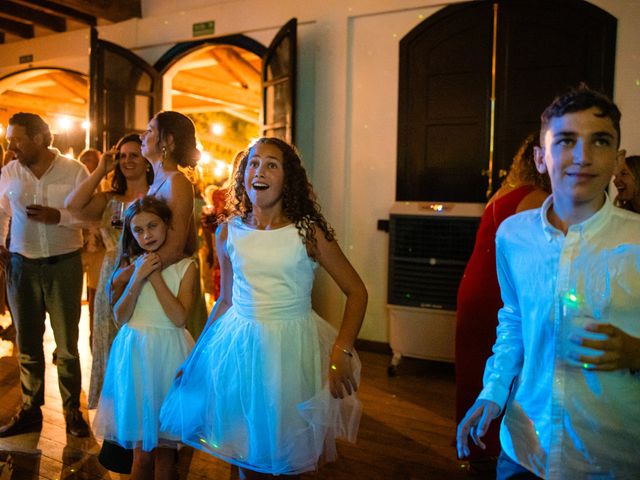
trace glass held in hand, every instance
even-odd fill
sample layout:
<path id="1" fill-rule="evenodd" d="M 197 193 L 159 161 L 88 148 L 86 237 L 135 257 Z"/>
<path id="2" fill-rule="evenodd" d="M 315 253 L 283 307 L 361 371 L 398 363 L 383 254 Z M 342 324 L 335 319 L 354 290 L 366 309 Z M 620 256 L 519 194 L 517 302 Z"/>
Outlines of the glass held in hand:
<path id="1" fill-rule="evenodd" d="M 30 217 L 35 215 L 36 214 L 35 209 L 38 205 L 42 205 L 41 204 L 38 200 L 38 196 L 36 191 L 34 191 L 29 197 L 29 202 L 26 206 L 26 211 L 27 217 Z"/>
<path id="2" fill-rule="evenodd" d="M 609 337 L 605 334 L 593 332 L 586 330 L 586 326 L 600 322 L 592 316 L 582 312 L 577 312 L 566 319 L 565 330 L 563 337 L 563 355 L 567 363 L 570 365 L 583 368 L 589 368 L 579 358 L 582 356 L 595 357 L 603 354 L 603 351 L 584 346 L 580 344 L 583 339 L 592 340 L 605 340 Z"/>
<path id="3" fill-rule="evenodd" d="M 124 221 L 124 202 L 115 200 L 111 204 L 111 223 L 112 227 L 117 228 L 122 228 Z"/>

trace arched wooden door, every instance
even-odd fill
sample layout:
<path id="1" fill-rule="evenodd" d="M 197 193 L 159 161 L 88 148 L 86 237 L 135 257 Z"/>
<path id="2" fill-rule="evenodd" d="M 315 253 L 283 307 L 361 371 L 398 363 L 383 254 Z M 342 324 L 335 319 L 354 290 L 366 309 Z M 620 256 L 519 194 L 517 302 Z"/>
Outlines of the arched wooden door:
<path id="1" fill-rule="evenodd" d="M 401 201 L 483 202 L 499 187 L 501 172 L 507 170 L 519 144 L 530 131 L 538 129 L 541 110 L 559 93 L 582 82 L 612 95 L 615 52 L 616 20 L 610 14 L 582 0 L 495 0 L 458 4 L 444 8 L 417 26 L 401 40 L 400 49 L 398 141 L 396 200 Z"/>
<path id="2" fill-rule="evenodd" d="M 262 78 L 263 92 L 262 126 L 261 131 L 262 135 L 278 137 L 290 143 L 295 143 L 296 80 L 297 70 L 297 19 L 293 18 L 282 27 L 269 46 L 264 58 Z"/>
<path id="3" fill-rule="evenodd" d="M 144 131 L 150 118 L 161 108 L 162 82 L 161 75 L 149 64 L 129 50 L 107 41 L 98 39 L 96 30 L 92 28 L 91 45 L 90 78 L 90 93 L 91 97 L 90 108 L 90 146 L 104 151 L 110 148 L 125 134 Z"/>

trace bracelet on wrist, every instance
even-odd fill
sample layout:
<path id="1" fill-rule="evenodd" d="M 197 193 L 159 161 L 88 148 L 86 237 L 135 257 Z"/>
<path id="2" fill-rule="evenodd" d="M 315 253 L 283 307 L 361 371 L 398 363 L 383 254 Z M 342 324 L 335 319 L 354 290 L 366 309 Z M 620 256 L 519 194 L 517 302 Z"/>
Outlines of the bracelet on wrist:
<path id="1" fill-rule="evenodd" d="M 334 348 L 336 348 L 342 351 L 342 352 L 350 357 L 353 357 L 353 352 L 351 349 L 347 349 L 337 344 L 334 344 Z"/>

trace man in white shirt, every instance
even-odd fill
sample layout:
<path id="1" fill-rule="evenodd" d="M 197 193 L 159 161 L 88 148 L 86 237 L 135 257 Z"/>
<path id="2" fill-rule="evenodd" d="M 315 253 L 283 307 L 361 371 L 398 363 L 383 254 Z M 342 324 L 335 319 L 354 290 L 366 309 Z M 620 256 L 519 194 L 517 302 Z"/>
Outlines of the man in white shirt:
<path id="1" fill-rule="evenodd" d="M 0 427 L 0 437 L 41 430 L 45 363 L 43 349 L 43 336 L 45 328 L 45 316 L 48 311 L 56 343 L 59 386 L 64 408 L 67 432 L 76 436 L 88 436 L 90 431 L 80 412 L 81 372 L 77 345 L 82 285 L 82 268 L 80 252 L 83 244 L 81 226 L 63 207 L 65 198 L 89 173 L 80 162 L 62 155 L 55 149 L 49 148 L 52 138 L 48 125 L 37 115 L 28 113 L 17 113 L 10 118 L 6 136 L 15 160 L 5 166 L 0 177 L 0 266 L 7 269 L 8 299 L 17 333 L 22 393 L 22 408 L 7 425 Z M 10 218 L 11 222 L 10 252 L 5 246 Z"/>
<path id="2" fill-rule="evenodd" d="M 468 436 L 482 449 L 482 438 L 492 420 L 506 407 L 500 433 L 502 450 L 497 467 L 497 479 L 575 479 L 579 478 L 636 479 L 640 468 L 640 455 L 636 454 L 640 439 L 640 298 L 640 216 L 614 207 L 604 191 L 625 152 L 620 150 L 620 111 L 607 97 L 582 86 L 559 97 L 542 113 L 541 146 L 535 150 L 538 170 L 549 174 L 553 192 L 540 209 L 523 212 L 504 221 L 496 236 L 497 268 L 504 305 L 498 315 L 497 339 L 484 373 L 484 388 L 458 427 L 457 444 L 459 458 L 469 455 Z"/>

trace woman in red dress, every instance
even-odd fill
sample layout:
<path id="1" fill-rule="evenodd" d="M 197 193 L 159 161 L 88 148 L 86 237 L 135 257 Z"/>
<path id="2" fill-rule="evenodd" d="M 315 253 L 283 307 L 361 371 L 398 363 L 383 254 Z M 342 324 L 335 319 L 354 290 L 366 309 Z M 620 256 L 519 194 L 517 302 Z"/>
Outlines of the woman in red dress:
<path id="1" fill-rule="evenodd" d="M 473 252 L 467 265 L 459 287 L 457 301 L 456 350 L 455 366 L 456 370 L 456 422 L 460 422 L 481 391 L 484 368 L 496 338 L 497 314 L 502 305 L 496 270 L 495 247 L 495 234 L 501 222 L 511 215 L 527 209 L 538 208 L 549 194 L 550 188 L 548 176 L 539 174 L 535 166 L 533 153 L 535 135 L 526 138 L 513 160 L 509 173 L 501 186 L 490 199 L 481 218 Z M 500 451 L 499 436 L 499 422 L 493 422 L 488 432 L 483 438 L 487 450 L 482 450 L 472 444 L 469 473 L 481 476 L 486 473 L 487 477 L 495 476 L 495 462 Z"/>

